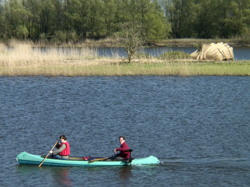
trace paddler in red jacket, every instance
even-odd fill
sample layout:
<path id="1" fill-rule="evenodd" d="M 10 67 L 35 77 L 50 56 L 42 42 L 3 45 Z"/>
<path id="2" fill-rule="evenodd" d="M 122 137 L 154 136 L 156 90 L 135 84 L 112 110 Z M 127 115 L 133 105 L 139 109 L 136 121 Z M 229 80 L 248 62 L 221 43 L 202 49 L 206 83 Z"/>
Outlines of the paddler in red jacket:
<path id="1" fill-rule="evenodd" d="M 56 145 L 57 150 L 55 151 L 50 151 L 52 158 L 59 159 L 69 159 L 70 151 L 70 146 L 65 135 L 61 135 L 60 138 L 61 143 Z"/>
<path id="2" fill-rule="evenodd" d="M 108 158 L 107 160 L 120 161 L 124 160 L 125 159 L 129 159 L 130 157 L 130 153 L 129 151 L 125 151 L 129 149 L 129 147 L 125 141 L 125 138 L 122 136 L 119 137 L 120 145 L 121 145 L 120 148 L 118 148 L 114 149 L 114 153 L 117 153 L 115 152 L 120 151 L 120 153 Z"/>

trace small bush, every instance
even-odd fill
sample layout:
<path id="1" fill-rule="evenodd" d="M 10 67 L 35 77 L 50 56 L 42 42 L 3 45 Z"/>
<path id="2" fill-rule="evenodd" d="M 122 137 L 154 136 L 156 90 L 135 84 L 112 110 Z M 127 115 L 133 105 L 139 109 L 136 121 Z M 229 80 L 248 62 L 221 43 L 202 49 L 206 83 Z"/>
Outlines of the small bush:
<path id="1" fill-rule="evenodd" d="M 25 40 L 27 37 L 29 33 L 27 28 L 28 27 L 24 26 L 21 25 L 17 27 L 16 32 L 16 37 L 17 39 L 21 39 Z"/>
<path id="2" fill-rule="evenodd" d="M 43 44 L 48 44 L 49 42 L 45 33 L 41 33 L 39 39 L 40 39 L 40 43 Z"/>
<path id="3" fill-rule="evenodd" d="M 60 30 L 59 31 L 55 31 L 55 32 L 52 39 L 52 43 L 58 44 L 62 44 L 62 43 L 66 42 L 67 36 L 68 35 L 64 32 Z"/>
<path id="4" fill-rule="evenodd" d="M 67 40 L 71 42 L 75 42 L 78 41 L 79 38 L 76 32 L 75 31 L 71 31 L 67 33 Z"/>
<path id="5" fill-rule="evenodd" d="M 136 52 L 134 56 L 134 58 L 142 59 L 146 59 L 150 58 L 150 55 L 143 52 Z"/>
<path id="6" fill-rule="evenodd" d="M 162 60 L 166 60 L 166 59 L 170 60 L 181 59 L 191 59 L 191 58 L 190 54 L 180 51 L 168 51 L 170 52 L 166 52 L 160 55 L 162 56 L 158 57 Z"/>

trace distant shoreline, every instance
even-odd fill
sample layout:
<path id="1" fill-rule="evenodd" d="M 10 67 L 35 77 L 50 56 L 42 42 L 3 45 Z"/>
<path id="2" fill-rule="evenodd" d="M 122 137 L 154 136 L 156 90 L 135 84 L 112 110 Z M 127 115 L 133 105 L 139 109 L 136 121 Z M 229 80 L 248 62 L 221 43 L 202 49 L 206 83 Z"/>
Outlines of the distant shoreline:
<path id="1" fill-rule="evenodd" d="M 199 48 L 199 46 L 203 44 L 218 43 L 220 42 L 227 43 L 231 46 L 234 47 L 250 47 L 250 42 L 243 41 L 242 39 L 193 39 L 185 38 L 183 39 L 171 39 L 163 40 L 156 42 L 149 43 L 144 46 L 145 47 L 194 47 Z M 75 45 L 77 46 L 79 45 L 97 47 L 109 47 L 107 48 L 114 47 L 122 47 L 119 45 L 119 41 L 118 41 L 114 39 L 102 39 L 98 40 L 87 40 L 81 43 Z"/>
<path id="2" fill-rule="evenodd" d="M 158 41 L 156 42 L 148 43 L 143 47 L 194 47 L 199 48 L 199 46 L 203 44 L 218 43 L 220 42 L 227 43 L 231 46 L 234 47 L 250 47 L 250 41 L 248 42 L 245 41 L 241 39 L 196 39 L 188 38 L 185 38 L 181 39 L 170 39 Z M 82 43 L 84 45 L 85 46 L 100 47 L 109 47 L 107 48 L 114 47 L 121 47 L 116 39 L 112 39 L 106 38 L 108 39 L 92 40 L 87 40 L 83 42 Z M 80 42 L 79 44 L 76 44 L 77 47 L 77 45 L 81 45 L 81 44 Z"/>
<path id="3" fill-rule="evenodd" d="M 250 47 L 250 38 L 249 40 L 239 39 L 205 39 L 187 38 L 184 38 L 180 39 L 169 39 L 148 43 L 145 44 L 144 47 L 194 47 L 198 48 L 203 44 L 217 43 L 221 42 L 226 43 L 233 47 Z M 119 40 L 112 38 L 107 38 L 103 39 L 95 40 L 88 39 L 74 43 L 68 42 L 70 43 L 46 43 L 39 41 L 40 42 L 24 41 L 11 40 L 6 42 L 0 41 L 0 43 L 4 43 L 10 46 L 13 44 L 21 42 L 22 43 L 27 43 L 27 42 L 34 46 L 51 47 L 99 47 L 116 48 L 121 47 L 120 42 Z"/>
<path id="4" fill-rule="evenodd" d="M 241 39 L 168 39 L 170 40 L 165 40 L 160 42 L 156 42 L 156 44 L 155 45 L 159 47 L 163 46 L 182 47 L 196 47 L 202 44 L 219 43 L 219 42 L 228 43 L 230 46 L 235 47 L 250 47 L 250 43 L 245 41 Z"/>
<path id="5" fill-rule="evenodd" d="M 82 48 L 76 49 L 78 46 L 73 45 L 69 46 L 69 51 L 65 52 L 64 46 L 48 46 L 49 50 L 45 53 L 38 47 L 33 47 L 37 44 L 29 43 L 15 43 L 11 43 L 7 46 L 0 43 L 0 76 L 135 76 L 140 75 L 179 76 L 246 76 L 250 76 L 250 60 L 236 61 L 209 61 L 189 59 L 188 57 L 177 56 L 172 54 L 167 55 L 161 58 L 146 56 L 138 56 L 132 63 L 128 63 L 128 59 L 123 57 L 118 54 L 114 53 L 114 57 L 99 57 L 96 47 L 95 49 L 93 45 L 82 45 Z M 12 50 L 8 50 L 10 46 Z M 189 40 L 187 43 L 191 43 Z"/>

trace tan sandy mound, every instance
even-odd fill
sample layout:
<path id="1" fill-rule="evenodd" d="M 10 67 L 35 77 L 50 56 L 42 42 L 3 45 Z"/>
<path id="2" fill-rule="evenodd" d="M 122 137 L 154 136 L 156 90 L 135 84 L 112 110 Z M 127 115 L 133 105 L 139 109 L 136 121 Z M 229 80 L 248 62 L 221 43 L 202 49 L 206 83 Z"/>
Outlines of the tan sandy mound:
<path id="1" fill-rule="evenodd" d="M 191 57 L 198 60 L 214 60 L 218 61 L 229 60 L 234 60 L 233 47 L 231 47 L 227 44 L 221 42 L 221 43 L 214 44 L 216 43 L 206 44 L 202 45 L 202 48 L 190 54 Z"/>

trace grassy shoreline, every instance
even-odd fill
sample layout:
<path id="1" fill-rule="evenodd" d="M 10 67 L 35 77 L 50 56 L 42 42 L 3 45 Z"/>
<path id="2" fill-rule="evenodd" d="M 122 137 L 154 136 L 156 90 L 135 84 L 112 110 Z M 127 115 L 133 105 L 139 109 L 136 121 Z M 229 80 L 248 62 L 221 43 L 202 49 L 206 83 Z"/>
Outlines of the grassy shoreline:
<path id="1" fill-rule="evenodd" d="M 43 66 L 37 67 L 30 67 L 0 68 L 0 76 L 135 76 L 142 75 L 149 76 L 147 75 L 166 76 L 250 76 L 250 62 L 246 62 L 222 63 L 205 63 L 183 62 L 181 63 L 172 63 L 154 64 L 150 65 L 146 64 L 128 64 L 130 65 L 120 64 L 114 65 L 110 64 L 104 65 L 76 66 L 53 66 L 47 67 Z"/>
<path id="2" fill-rule="evenodd" d="M 34 49 L 32 44 L 20 43 L 13 44 L 13 48 L 11 50 L 0 42 L 0 76 L 123 76 L 146 75 L 173 76 L 209 76 L 213 75 L 222 76 L 250 76 L 250 61 L 232 61 L 228 62 L 202 61 L 198 61 L 191 59 L 176 59 L 171 57 L 167 57 L 163 59 L 155 57 L 147 57 L 143 56 L 138 58 L 130 64 L 126 63 L 127 60 L 115 53 L 113 58 L 107 57 L 100 57 L 95 49 L 87 47 L 81 49 L 81 55 L 79 55 L 79 50 L 72 46 L 70 51 L 66 53 L 63 49 L 52 47 L 47 52 L 43 52 L 39 49 Z"/>

